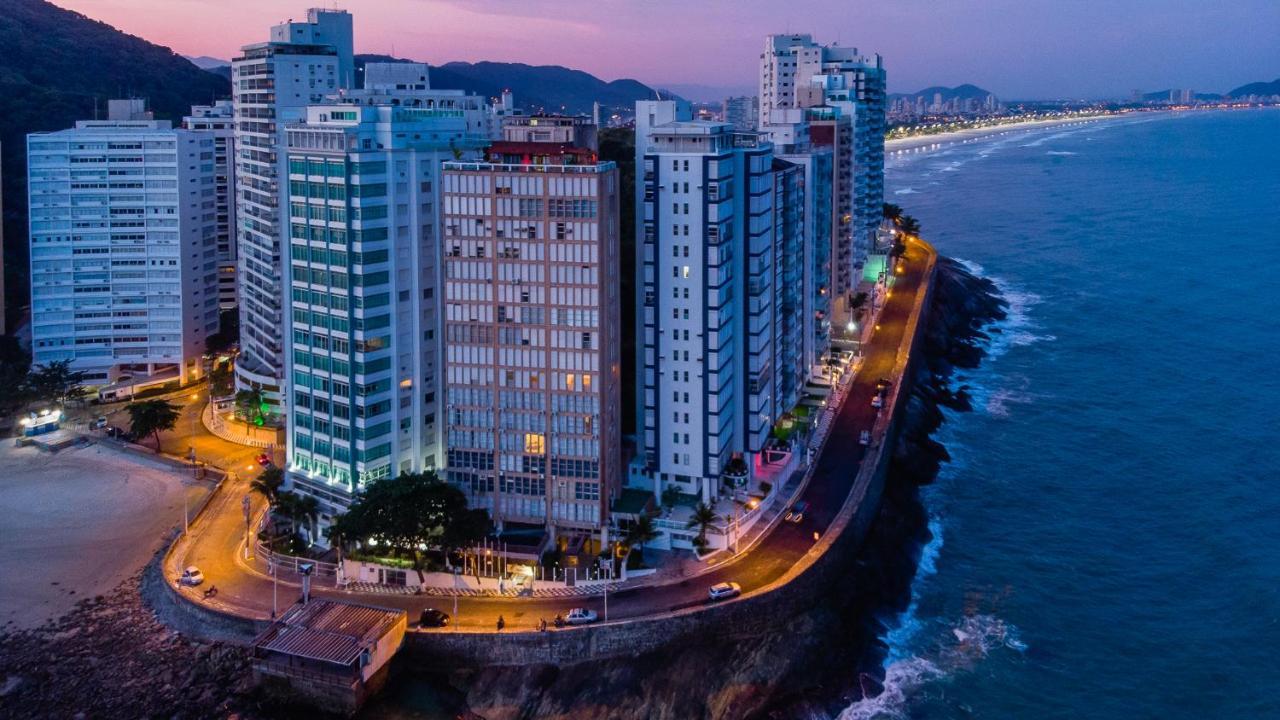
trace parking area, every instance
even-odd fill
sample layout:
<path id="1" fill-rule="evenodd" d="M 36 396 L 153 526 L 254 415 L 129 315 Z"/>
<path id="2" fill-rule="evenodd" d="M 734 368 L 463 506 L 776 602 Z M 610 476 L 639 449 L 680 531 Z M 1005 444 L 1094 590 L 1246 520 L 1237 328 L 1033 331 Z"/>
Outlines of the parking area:
<path id="1" fill-rule="evenodd" d="M 79 599 L 107 592 L 142 567 L 160 546 L 168 531 L 183 522 L 184 498 L 193 512 L 212 487 L 159 460 L 100 443 L 67 449 L 54 454 L 15 446 L 12 438 L 0 441 L 0 548 L 0 629 L 34 627 L 69 610 Z"/>

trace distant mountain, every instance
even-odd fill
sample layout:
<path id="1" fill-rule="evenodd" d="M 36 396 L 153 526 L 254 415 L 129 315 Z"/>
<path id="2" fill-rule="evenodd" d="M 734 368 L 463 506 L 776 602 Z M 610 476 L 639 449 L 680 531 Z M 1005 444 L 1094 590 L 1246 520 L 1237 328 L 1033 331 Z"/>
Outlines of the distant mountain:
<path id="1" fill-rule="evenodd" d="M 0 4 L 0 91 L 5 110 L 0 115 L 0 140 L 3 144 L 4 253 L 6 306 L 14 311 L 28 303 L 26 201 L 25 136 L 28 132 L 69 128 L 77 120 L 93 118 L 95 107 L 105 113 L 106 99 L 130 96 L 146 97 L 158 117 L 179 119 L 193 105 L 230 95 L 229 81 L 201 69 L 173 51 L 119 31 L 110 26 L 40 0 L 2 0 Z"/>
<path id="2" fill-rule="evenodd" d="M 1275 96 L 1280 95 L 1280 78 L 1269 82 L 1255 82 L 1244 85 L 1233 90 L 1226 94 L 1229 97 L 1246 97 L 1250 95 L 1267 96 Z"/>
<path id="3" fill-rule="evenodd" d="M 225 60 L 208 56 L 184 56 L 185 58 L 198 67 L 202 69 L 209 70 L 225 66 L 230 67 L 230 60 Z"/>
<path id="4" fill-rule="evenodd" d="M 954 99 L 966 99 L 985 100 L 987 96 L 993 94 L 986 90 L 971 84 L 965 84 L 955 87 L 935 86 L 929 87 L 914 93 L 889 93 L 889 99 L 908 98 L 913 100 L 922 96 L 926 102 L 933 102 L 935 95 L 940 94 L 943 103 Z"/>
<path id="5" fill-rule="evenodd" d="M 481 62 L 474 63 L 453 62 L 430 67 L 430 82 L 433 88 L 460 89 L 486 97 L 498 97 L 505 88 L 511 90 L 518 106 L 531 111 L 562 112 L 577 114 L 590 114 L 594 102 L 599 101 L 604 109 L 610 112 L 620 110 L 634 111 L 634 101 L 656 97 L 653 89 L 635 80 L 623 79 L 607 82 L 588 73 L 559 66 L 533 66 L 521 63 Z M 382 55 L 356 55 L 357 76 L 361 75 L 365 62 L 413 62 L 405 59 Z"/>

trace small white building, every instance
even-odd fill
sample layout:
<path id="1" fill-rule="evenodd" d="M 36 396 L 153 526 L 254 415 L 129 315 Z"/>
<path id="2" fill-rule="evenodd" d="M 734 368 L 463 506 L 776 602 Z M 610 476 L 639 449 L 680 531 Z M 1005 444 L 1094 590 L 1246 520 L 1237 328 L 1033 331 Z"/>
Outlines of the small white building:
<path id="1" fill-rule="evenodd" d="M 38 364 L 70 359 L 73 369 L 86 372 L 88 384 L 101 385 L 171 373 L 185 383 L 199 376 L 206 337 L 218 329 L 216 217 L 206 206 L 215 195 L 215 139 L 212 133 L 173 128 L 168 121 L 153 120 L 142 99 L 111 101 L 108 120 L 79 121 L 74 129 L 32 134 L 27 137 L 33 360 Z"/>

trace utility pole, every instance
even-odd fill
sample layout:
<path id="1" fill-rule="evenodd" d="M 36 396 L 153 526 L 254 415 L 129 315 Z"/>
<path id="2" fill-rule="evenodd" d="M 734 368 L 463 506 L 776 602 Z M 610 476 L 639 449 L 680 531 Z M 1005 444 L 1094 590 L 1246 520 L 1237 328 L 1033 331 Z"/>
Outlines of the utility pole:
<path id="1" fill-rule="evenodd" d="M 246 526 L 245 541 L 245 560 L 252 558 L 251 551 L 251 500 L 249 494 L 245 494 L 242 500 L 242 508 Z"/>
<path id="2" fill-rule="evenodd" d="M 608 581 L 606 581 L 604 585 L 604 619 L 606 623 L 608 620 Z"/>

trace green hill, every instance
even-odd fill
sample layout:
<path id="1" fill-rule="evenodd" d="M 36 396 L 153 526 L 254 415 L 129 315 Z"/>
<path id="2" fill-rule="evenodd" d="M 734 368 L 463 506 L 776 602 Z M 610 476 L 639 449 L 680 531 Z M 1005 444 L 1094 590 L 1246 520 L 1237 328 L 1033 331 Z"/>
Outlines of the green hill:
<path id="1" fill-rule="evenodd" d="M 194 105 L 230 95 L 229 81 L 200 69 L 171 50 L 121 32 L 108 25 L 40 0 L 1 0 L 0 9 L 0 93 L 6 109 L 0 115 L 0 140 L 3 144 L 4 251 L 6 306 L 12 320 L 18 309 L 28 303 L 25 155 L 25 136 L 28 132 L 70 128 L 76 120 L 93 118 L 95 106 L 104 112 L 108 98 L 129 96 L 146 97 L 158 117 L 178 120 Z"/>
<path id="2" fill-rule="evenodd" d="M 1247 84 L 1237 88 L 1227 93 L 1227 97 L 1247 97 L 1251 95 L 1266 96 L 1280 96 L 1280 78 L 1269 82 L 1256 82 Z"/>

